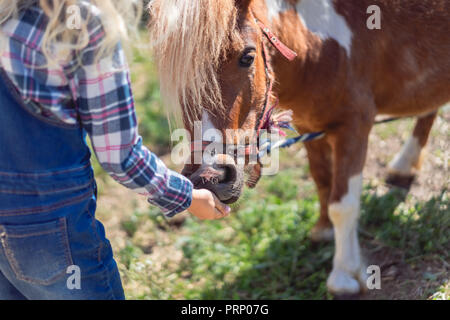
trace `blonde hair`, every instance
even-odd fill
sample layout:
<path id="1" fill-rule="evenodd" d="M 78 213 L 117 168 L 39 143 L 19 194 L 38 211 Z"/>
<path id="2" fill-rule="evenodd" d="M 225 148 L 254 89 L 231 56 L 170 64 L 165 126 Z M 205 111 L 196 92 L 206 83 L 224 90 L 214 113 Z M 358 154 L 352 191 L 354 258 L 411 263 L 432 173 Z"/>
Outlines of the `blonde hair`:
<path id="1" fill-rule="evenodd" d="M 20 11 L 37 4 L 40 6 L 49 19 L 43 38 L 42 45 L 42 50 L 47 59 L 49 64 L 56 60 L 64 60 L 69 52 L 79 51 L 87 47 L 89 40 L 89 36 L 87 26 L 96 15 L 92 14 L 94 10 L 88 10 L 88 15 L 81 15 L 80 29 L 72 29 L 67 27 L 68 10 L 71 6 L 86 7 L 88 6 L 96 11 L 105 31 L 105 35 L 102 39 L 95 56 L 99 57 L 111 54 L 119 41 L 124 42 L 124 49 L 128 48 L 127 44 L 128 40 L 134 37 L 138 34 L 138 26 L 142 10 L 142 4 L 140 0 L 91 0 L 87 1 L 75 0 L 0 0 L 0 25 L 12 17 L 17 17 Z"/>
<path id="2" fill-rule="evenodd" d="M 218 70 L 221 61 L 235 41 L 242 41 L 236 28 L 237 20 L 237 9 L 234 0 L 152 0 L 149 5 L 150 19 L 149 26 L 151 45 L 155 62 L 159 72 L 162 99 L 176 117 L 180 110 L 183 110 L 185 123 L 192 125 L 193 121 L 201 119 L 202 110 L 207 106 L 213 106 L 216 112 L 224 111 L 218 74 Z"/>

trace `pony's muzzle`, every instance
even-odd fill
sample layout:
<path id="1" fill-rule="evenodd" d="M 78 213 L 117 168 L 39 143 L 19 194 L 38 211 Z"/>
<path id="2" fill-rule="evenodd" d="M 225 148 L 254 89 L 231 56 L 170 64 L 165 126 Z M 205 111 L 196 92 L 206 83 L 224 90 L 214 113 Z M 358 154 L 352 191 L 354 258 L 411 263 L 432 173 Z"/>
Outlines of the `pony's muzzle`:
<path id="1" fill-rule="evenodd" d="M 236 202 L 239 198 L 242 192 L 244 172 L 243 168 L 239 167 L 231 156 L 223 154 L 215 155 L 214 161 L 210 164 L 202 164 L 197 170 L 191 174 L 186 174 L 188 170 L 183 170 L 183 173 L 193 182 L 195 189 L 207 189 L 213 192 L 223 203 L 230 204 Z"/>

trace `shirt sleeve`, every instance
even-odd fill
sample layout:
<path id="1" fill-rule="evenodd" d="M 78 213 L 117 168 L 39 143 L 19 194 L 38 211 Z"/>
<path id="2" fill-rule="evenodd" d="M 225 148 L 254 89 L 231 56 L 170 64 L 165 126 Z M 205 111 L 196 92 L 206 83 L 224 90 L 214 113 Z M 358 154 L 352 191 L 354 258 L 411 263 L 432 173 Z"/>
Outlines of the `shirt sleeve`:
<path id="1" fill-rule="evenodd" d="M 90 42 L 86 49 L 81 53 L 81 64 L 72 75 L 70 82 L 72 93 L 76 101 L 76 106 L 82 125 L 91 138 L 92 146 L 98 160 L 106 172 L 116 181 L 140 194 L 147 196 L 150 203 L 159 207 L 169 218 L 191 206 L 193 184 L 185 177 L 167 168 L 159 158 L 145 147 L 139 134 L 129 72 L 123 49 L 119 43 L 111 56 L 95 59 L 95 52 L 104 33 L 102 26 L 98 25 L 90 28 Z"/>

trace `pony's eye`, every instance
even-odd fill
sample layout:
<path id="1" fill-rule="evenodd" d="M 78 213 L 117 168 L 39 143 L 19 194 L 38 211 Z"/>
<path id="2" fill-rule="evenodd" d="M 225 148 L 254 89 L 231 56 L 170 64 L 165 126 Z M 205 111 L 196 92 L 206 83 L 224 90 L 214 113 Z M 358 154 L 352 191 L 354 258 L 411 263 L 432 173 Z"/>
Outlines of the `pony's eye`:
<path id="1" fill-rule="evenodd" d="M 255 53 L 253 52 L 245 52 L 242 56 L 239 61 L 239 65 L 244 68 L 249 68 L 254 63 L 255 57 Z"/>

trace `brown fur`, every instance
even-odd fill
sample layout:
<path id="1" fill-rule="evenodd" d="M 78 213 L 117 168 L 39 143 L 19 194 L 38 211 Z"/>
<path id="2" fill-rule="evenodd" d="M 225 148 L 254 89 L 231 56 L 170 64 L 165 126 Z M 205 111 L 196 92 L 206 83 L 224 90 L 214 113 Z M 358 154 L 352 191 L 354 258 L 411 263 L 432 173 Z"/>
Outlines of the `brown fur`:
<path id="1" fill-rule="evenodd" d="M 331 39 L 325 42 L 307 30 L 293 9 L 281 14 L 279 19 L 273 20 L 272 29 L 283 42 L 297 52 L 299 56 L 294 63 L 286 61 L 274 49 L 272 63 L 278 82 L 276 89 L 281 105 L 294 109 L 296 126 L 303 132 L 327 131 L 326 142 L 307 144 L 312 173 L 321 196 L 321 219 L 319 223 L 328 224 L 326 216 L 329 201 L 338 201 L 347 191 L 347 182 L 351 176 L 362 171 L 365 160 L 368 136 L 376 114 L 386 114 L 397 116 L 423 115 L 432 111 L 434 115 L 419 119 L 414 133 L 424 146 L 435 117 L 435 110 L 450 100 L 450 41 L 448 35 L 450 31 L 450 1 L 410 0 L 386 1 L 360 0 L 356 1 L 334 0 L 336 11 L 344 17 L 353 32 L 352 55 L 348 58 L 344 49 Z M 383 14 L 381 30 L 369 30 L 366 26 L 366 8 L 373 4 L 379 5 Z M 264 2 L 255 0 L 252 4 L 256 16 L 264 21 L 266 8 Z M 332 183 L 326 176 L 333 173 Z"/>

